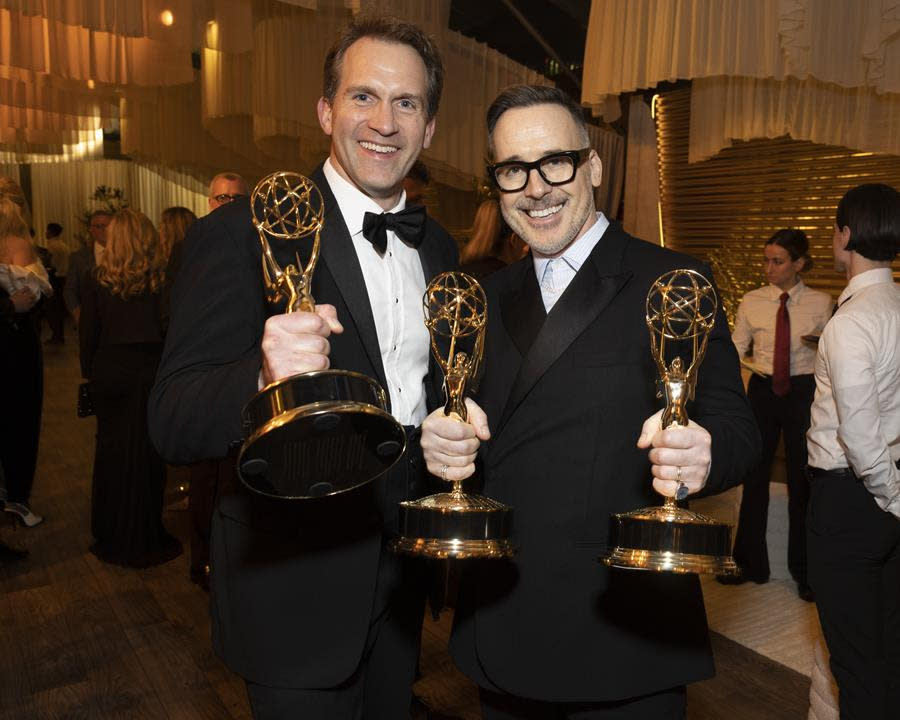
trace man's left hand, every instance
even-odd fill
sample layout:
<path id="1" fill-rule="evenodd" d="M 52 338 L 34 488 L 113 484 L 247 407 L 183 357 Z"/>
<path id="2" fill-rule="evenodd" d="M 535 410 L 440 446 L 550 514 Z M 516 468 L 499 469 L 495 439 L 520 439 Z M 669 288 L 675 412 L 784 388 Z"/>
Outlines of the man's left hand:
<path id="1" fill-rule="evenodd" d="M 709 475 L 711 462 L 711 436 L 704 428 L 692 421 L 685 427 L 680 426 L 661 429 L 662 409 L 644 422 L 637 446 L 642 449 L 650 448 L 649 457 L 652 464 L 653 488 L 663 496 L 674 496 L 680 482 L 686 486 L 689 495 L 701 490 L 706 484 Z"/>

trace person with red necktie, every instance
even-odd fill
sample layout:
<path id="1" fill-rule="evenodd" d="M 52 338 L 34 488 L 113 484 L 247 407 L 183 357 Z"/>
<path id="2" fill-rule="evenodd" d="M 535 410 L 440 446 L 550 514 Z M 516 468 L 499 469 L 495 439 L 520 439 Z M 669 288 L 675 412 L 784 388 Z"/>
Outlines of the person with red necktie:
<path id="1" fill-rule="evenodd" d="M 831 315 L 833 302 L 830 294 L 807 287 L 799 275 L 811 267 L 806 234 L 800 229 L 780 229 L 767 241 L 764 250 L 764 269 L 769 285 L 745 294 L 737 311 L 732 339 L 741 357 L 746 356 L 752 344 L 752 365 L 754 372 L 749 381 L 748 394 L 763 441 L 763 450 L 759 463 L 745 479 L 733 556 L 741 569 L 738 575 L 718 578 L 723 584 L 762 583 L 768 581 L 770 573 L 766 536 L 771 469 L 779 438 L 783 437 L 786 461 L 789 517 L 788 566 L 801 598 L 811 601 L 815 598 L 807 582 L 806 563 L 805 518 L 809 492 L 805 471 L 807 457 L 805 436 L 810 424 L 810 408 L 815 388 L 814 375 L 815 345 L 802 337 L 820 333 Z"/>

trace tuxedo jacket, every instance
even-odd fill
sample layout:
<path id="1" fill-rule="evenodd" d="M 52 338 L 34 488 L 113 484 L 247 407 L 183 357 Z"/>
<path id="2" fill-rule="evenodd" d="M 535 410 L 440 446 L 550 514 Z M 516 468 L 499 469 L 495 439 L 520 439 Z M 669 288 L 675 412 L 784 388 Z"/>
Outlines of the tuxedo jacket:
<path id="1" fill-rule="evenodd" d="M 69 265 L 66 285 L 64 289 L 64 299 L 66 307 L 70 313 L 80 306 L 81 300 L 81 291 L 86 276 L 95 266 L 95 260 L 93 242 L 69 254 Z"/>
<path id="2" fill-rule="evenodd" d="M 510 562 L 484 561 L 472 565 L 462 580 L 450 650 L 459 667 L 483 687 L 550 702 L 609 701 L 630 698 L 709 677 L 714 673 L 700 584 L 696 576 L 608 569 L 597 560 L 608 547 L 611 514 L 659 504 L 662 498 L 653 491 L 648 452 L 635 446 L 644 420 L 661 407 L 645 317 L 645 298 L 655 278 L 678 267 L 710 272 L 694 259 L 637 240 L 613 222 L 550 313 L 546 314 L 530 256 L 485 279 L 489 311 L 483 378 L 477 399 L 486 412 L 493 436 L 482 450 L 483 494 L 512 506 L 513 539 L 518 553 Z M 716 492 L 740 482 L 758 452 L 758 432 L 742 388 L 738 362 L 724 314 L 720 309 L 699 376 L 695 401 L 688 405 L 689 416 L 712 434 L 712 464 L 706 492 Z"/>
<path id="3" fill-rule="evenodd" d="M 425 494 L 424 473 L 415 435 L 411 437 L 407 452 L 394 469 L 366 487 L 334 497 L 300 502 L 269 499 L 252 493 L 236 482 L 220 482 L 211 539 L 213 643 L 228 666 L 249 680 L 272 686 L 313 688 L 334 686 L 348 679 L 359 664 L 375 604 L 376 578 L 385 537 L 395 524 L 397 502 Z M 190 227 L 172 293 L 169 332 L 149 408 L 151 436 L 164 459 L 179 464 L 226 456 L 242 439 L 240 410 L 256 392 L 261 362 L 260 344 L 266 318 L 274 312 L 264 300 L 260 242 L 252 225 L 249 202 L 234 201 L 210 213 Z M 386 385 L 376 328 L 359 262 L 344 221 L 320 167 L 312 177 L 324 197 L 325 211 L 319 260 L 313 276 L 312 293 L 317 302 L 334 304 L 345 332 L 329 337 L 331 367 L 361 372 Z M 457 264 L 456 244 L 431 218 L 419 253 L 426 281 Z M 293 262 L 298 246 L 310 250 L 311 242 L 269 241 L 281 266 Z M 436 376 L 424 378 L 430 406 L 438 404 Z"/>

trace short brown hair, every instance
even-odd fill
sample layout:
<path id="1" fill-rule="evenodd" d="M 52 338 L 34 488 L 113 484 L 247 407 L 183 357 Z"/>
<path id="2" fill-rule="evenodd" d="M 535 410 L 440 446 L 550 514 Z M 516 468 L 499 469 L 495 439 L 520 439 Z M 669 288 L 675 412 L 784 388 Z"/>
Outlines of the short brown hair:
<path id="1" fill-rule="evenodd" d="M 356 18 L 344 31 L 331 48 L 326 56 L 323 71 L 323 95 L 329 102 L 333 102 L 339 85 L 341 68 L 345 53 L 356 41 L 368 37 L 390 43 L 406 45 L 415 50 L 422 60 L 426 70 L 427 79 L 426 96 L 426 115 L 429 121 L 436 115 L 442 93 L 444 69 L 438 48 L 431 38 L 416 26 L 391 16 L 365 15 Z"/>
<path id="2" fill-rule="evenodd" d="M 535 85 L 518 84 L 507 87 L 497 96 L 488 109 L 486 117 L 488 133 L 488 149 L 492 160 L 494 159 L 493 134 L 496 125 L 500 118 L 506 111 L 516 108 L 548 104 L 562 106 L 572 117 L 585 142 L 589 144 L 589 138 L 587 126 L 582 109 L 567 93 L 555 87 Z"/>

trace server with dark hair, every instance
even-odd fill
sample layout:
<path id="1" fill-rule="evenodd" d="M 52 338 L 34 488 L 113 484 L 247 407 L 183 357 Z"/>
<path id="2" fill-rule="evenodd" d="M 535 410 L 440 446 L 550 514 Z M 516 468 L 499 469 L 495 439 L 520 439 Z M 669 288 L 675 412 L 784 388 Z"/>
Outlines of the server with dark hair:
<path id="1" fill-rule="evenodd" d="M 809 411 L 815 387 L 813 372 L 816 345 L 802 338 L 820 334 L 831 314 L 832 300 L 829 294 L 807 287 L 799 275 L 811 267 L 806 234 L 800 229 L 781 229 L 774 233 L 764 247 L 764 271 L 769 284 L 745 294 L 738 309 L 732 338 L 741 356 L 746 355 L 752 346 L 754 373 L 749 381 L 748 394 L 763 441 L 763 452 L 759 463 L 745 479 L 734 553 L 742 574 L 720 578 L 725 584 L 738 584 L 750 580 L 760 583 L 767 581 L 770 573 L 766 536 L 771 469 L 779 438 L 783 438 L 786 461 L 789 520 L 788 543 L 788 566 L 803 599 L 811 601 L 813 596 L 807 581 L 805 519 L 809 491 L 805 470 L 807 459 L 805 435 L 809 427 Z"/>
<path id="2" fill-rule="evenodd" d="M 900 716 L 900 461 L 900 287 L 893 281 L 891 264 L 900 249 L 900 193 L 887 185 L 867 184 L 848 191 L 837 208 L 833 247 L 836 269 L 845 272 L 849 283 L 838 298 L 838 309 L 821 336 L 815 367 L 816 390 L 808 436 L 811 490 L 808 519 L 809 579 L 816 594 L 818 614 L 831 655 L 831 668 L 839 689 L 841 719 L 894 720 Z"/>

